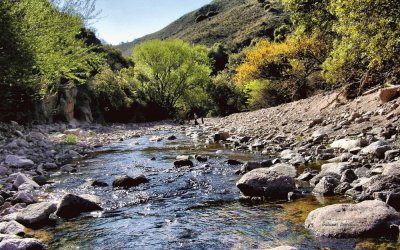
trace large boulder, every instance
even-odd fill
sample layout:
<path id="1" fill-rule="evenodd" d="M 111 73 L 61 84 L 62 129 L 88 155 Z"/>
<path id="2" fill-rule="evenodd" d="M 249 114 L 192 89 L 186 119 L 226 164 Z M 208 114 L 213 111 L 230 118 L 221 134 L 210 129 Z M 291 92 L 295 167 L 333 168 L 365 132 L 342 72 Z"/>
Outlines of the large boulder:
<path id="1" fill-rule="evenodd" d="M 24 238 L 26 239 L 10 239 L 4 240 L 0 242 L 0 249 L 7 250 L 39 250 L 46 249 L 46 246 L 40 241 L 36 239 L 28 238 Z"/>
<path id="2" fill-rule="evenodd" d="M 32 160 L 24 158 L 24 157 L 16 155 L 7 155 L 5 159 L 5 163 L 9 166 L 11 167 L 22 168 L 29 168 L 33 166 L 34 164 L 34 162 Z"/>
<path id="3" fill-rule="evenodd" d="M 138 176 L 133 178 L 128 176 L 122 176 L 117 178 L 113 181 L 112 186 L 115 188 L 126 188 L 135 187 L 145 183 L 147 183 L 150 181 L 143 175 Z"/>
<path id="4" fill-rule="evenodd" d="M 57 210 L 57 208 L 56 204 L 48 202 L 41 202 L 43 203 L 39 203 L 30 205 L 24 209 L 19 212 L 18 213 L 16 217 L 16 221 L 24 225 L 25 226 L 32 228 L 36 228 L 44 225 L 49 222 L 49 216 Z"/>
<path id="5" fill-rule="evenodd" d="M 99 205 L 94 202 L 76 195 L 71 194 L 68 194 L 64 195 L 59 204 L 56 213 L 57 216 L 64 218 L 73 218 L 78 216 L 82 213 L 86 212 L 90 212 L 99 210 L 103 210 L 102 209 Z"/>
<path id="6" fill-rule="evenodd" d="M 374 237 L 394 235 L 398 235 L 399 227 L 392 227 L 392 225 L 397 225 L 400 221 L 400 214 L 391 207 L 381 201 L 374 200 L 370 200 L 355 204 L 337 204 L 324 207 L 312 211 L 308 216 L 305 222 L 305 227 L 309 229 L 318 236 L 340 238 L 367 237 Z"/>
<path id="7" fill-rule="evenodd" d="M 243 176 L 236 184 L 236 185 L 245 196 L 265 197 L 270 198 L 287 198 L 288 193 L 294 191 L 296 187 L 295 184 L 294 178 L 290 176 L 281 174 L 264 168 L 260 168 L 251 171 Z"/>
<path id="8" fill-rule="evenodd" d="M 10 221 L 0 222 L 0 234 L 6 234 L 23 236 L 25 233 L 25 227 L 21 224 L 13 220 Z"/>

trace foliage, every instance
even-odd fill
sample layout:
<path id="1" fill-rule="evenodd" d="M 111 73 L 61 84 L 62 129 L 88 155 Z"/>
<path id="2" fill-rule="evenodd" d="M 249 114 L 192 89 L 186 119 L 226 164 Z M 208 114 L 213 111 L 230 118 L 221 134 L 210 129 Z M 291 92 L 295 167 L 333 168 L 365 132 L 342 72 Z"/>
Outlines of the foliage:
<path id="1" fill-rule="evenodd" d="M 85 26 L 88 26 L 89 24 L 97 19 L 101 13 L 101 11 L 96 10 L 96 0 L 50 0 L 50 1 L 53 5 L 57 6 L 60 11 L 66 13 L 70 14 L 74 16 L 78 16 L 85 22 Z"/>
<path id="2" fill-rule="evenodd" d="M 184 98 L 189 92 L 194 93 L 201 90 L 210 80 L 211 69 L 206 47 L 191 45 L 181 40 L 152 40 L 141 44 L 134 48 L 133 59 L 135 63 L 135 78 L 139 89 L 148 103 L 154 103 L 171 115 L 179 105 L 178 102 L 185 102 Z"/>
<path id="3" fill-rule="evenodd" d="M 30 85 L 41 90 L 43 94 L 50 90 L 56 91 L 60 83 L 60 79 L 70 80 L 76 82 L 82 82 L 90 76 L 90 74 L 103 60 L 102 56 L 92 52 L 90 47 L 86 46 L 83 41 L 76 38 L 81 31 L 83 24 L 81 17 L 58 11 L 53 5 L 46 0 L 22 0 L 17 2 L 10 0 L 5 0 L 1 5 L 11 5 L 7 10 L 8 14 L 18 19 L 13 21 L 12 26 L 16 27 L 11 29 L 2 24 L 2 29 L 8 30 L 19 42 L 14 46 L 21 46 L 31 60 L 31 66 L 25 69 L 26 73 L 25 78 L 29 75 Z M 2 53 L 9 55 L 20 48 L 13 48 L 14 45 L 10 45 L 10 48 Z M 14 58 L 18 62 L 18 58 Z"/>
<path id="4" fill-rule="evenodd" d="M 209 98 L 211 102 L 209 103 L 210 107 L 211 115 L 216 116 L 224 116 L 242 111 L 246 108 L 246 95 L 234 82 L 226 71 L 222 71 L 213 80 L 213 82 L 207 85 L 207 91 Z"/>
<path id="5" fill-rule="evenodd" d="M 132 106 L 133 100 L 135 93 L 133 81 L 133 68 L 125 68 L 118 71 L 114 73 L 108 65 L 103 67 L 100 71 L 91 81 L 90 85 L 96 97 L 100 102 L 102 107 L 106 110 L 114 109 L 118 109 Z"/>
<path id="6" fill-rule="evenodd" d="M 318 37 L 327 41 L 331 41 L 335 35 L 332 29 L 332 27 L 336 19 L 336 17 L 329 11 L 329 7 L 331 0 L 282 0 L 285 9 L 289 14 L 298 34 L 303 35 L 313 35 Z M 352 1 L 346 1 L 350 3 Z"/>
<path id="7" fill-rule="evenodd" d="M 274 30 L 274 42 L 281 42 L 285 41 L 286 37 L 288 36 L 291 31 L 291 27 L 288 25 L 285 24 L 281 26 Z"/>
<path id="8" fill-rule="evenodd" d="M 294 36 L 288 38 L 285 42 L 275 43 L 264 40 L 260 41 L 255 47 L 246 52 L 246 60 L 237 68 L 236 81 L 239 83 L 244 83 L 250 80 L 262 78 L 269 79 L 279 79 L 283 80 L 291 78 L 301 78 L 303 79 L 315 71 L 319 69 L 320 58 L 324 58 L 325 49 L 323 44 L 316 39 L 306 36 L 300 37 L 292 37 Z"/>
<path id="9" fill-rule="evenodd" d="M 210 50 L 209 54 L 209 58 L 211 59 L 213 70 L 212 74 L 215 75 L 219 72 L 225 69 L 227 65 L 229 60 L 229 56 L 227 48 L 220 43 L 217 43 L 213 45 L 213 46 Z"/>
<path id="10" fill-rule="evenodd" d="M 245 85 L 244 91 L 247 96 L 247 104 L 250 110 L 254 110 L 274 106 L 290 101 L 290 99 L 287 94 L 288 91 L 285 88 L 279 81 L 274 81 L 262 79 L 257 80 L 253 80 L 249 82 Z"/>
<path id="11" fill-rule="evenodd" d="M 73 134 L 67 134 L 65 137 L 65 143 L 69 145 L 76 145 L 77 143 L 77 136 Z"/>
<path id="12" fill-rule="evenodd" d="M 384 74 L 400 66 L 399 56 L 400 50 L 400 6 L 396 1 L 382 0 L 368 0 L 363 2 L 357 1 L 352 2 L 344 1 L 331 1 L 330 6 L 330 10 L 337 18 L 337 22 L 332 29 L 338 33 L 339 37 L 335 42 L 333 51 L 324 64 L 325 76 L 329 82 L 350 82 L 354 81 L 363 84 L 368 81 L 375 81 L 383 84 L 385 80 Z M 379 80 L 373 78 L 371 71 L 374 72 Z"/>

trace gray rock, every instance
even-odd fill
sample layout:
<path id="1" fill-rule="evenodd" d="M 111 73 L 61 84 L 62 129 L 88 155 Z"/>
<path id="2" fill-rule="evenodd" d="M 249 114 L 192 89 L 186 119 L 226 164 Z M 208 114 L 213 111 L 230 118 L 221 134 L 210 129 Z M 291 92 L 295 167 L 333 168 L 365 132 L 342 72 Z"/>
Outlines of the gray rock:
<path id="1" fill-rule="evenodd" d="M 259 162 L 251 161 L 247 161 L 249 162 L 245 162 L 242 166 L 240 170 L 241 174 L 242 172 L 243 174 L 258 168 L 262 168 L 263 167 L 261 163 Z"/>
<path id="2" fill-rule="evenodd" d="M 149 182 L 149 180 L 143 175 L 138 176 L 133 178 L 128 176 L 122 176 L 117 178 L 113 181 L 112 186 L 116 188 L 128 188 L 133 187 Z"/>
<path id="3" fill-rule="evenodd" d="M 398 235 L 398 227 L 391 227 L 391 225 L 400 223 L 400 214 L 382 201 L 371 200 L 369 201 L 365 201 L 358 204 L 340 204 L 332 205 L 320 208 L 313 211 L 309 214 L 305 222 L 305 227 L 310 230 L 318 236 L 340 238 L 367 237 L 376 237 L 394 235 Z"/>
<path id="4" fill-rule="evenodd" d="M 347 162 L 344 162 L 340 163 L 331 163 L 323 164 L 321 167 L 321 173 L 322 173 L 326 174 L 331 173 L 339 175 L 343 175 L 341 174 L 346 170 L 351 168 L 352 167 L 351 163 Z"/>
<path id="5" fill-rule="evenodd" d="M 391 148 L 388 144 L 388 142 L 383 140 L 379 140 L 362 149 L 360 153 L 363 155 L 370 155 L 378 157 L 378 158 L 383 159 L 385 156 L 385 152 L 391 149 Z"/>
<path id="6" fill-rule="evenodd" d="M 7 155 L 5 159 L 5 163 L 9 166 L 11 167 L 24 168 L 28 168 L 33 166 L 34 164 L 34 162 L 33 161 L 20 156 L 14 155 Z"/>
<path id="7" fill-rule="evenodd" d="M 16 235 L 2 234 L 0 234 L 0 242 L 11 239 L 19 239 L 20 237 Z"/>
<path id="8" fill-rule="evenodd" d="M 25 238 L 23 239 L 10 239 L 0 242 L 0 249 L 5 250 L 42 250 L 46 249 L 46 246 L 40 241 L 36 239 L 29 238 Z"/>
<path id="9" fill-rule="evenodd" d="M 400 161 L 395 161 L 397 162 L 394 162 L 386 164 L 382 164 L 383 172 L 382 170 L 382 175 L 390 176 L 391 175 L 395 175 L 400 176 Z"/>
<path id="10" fill-rule="evenodd" d="M 269 170 L 276 172 L 279 174 L 284 175 L 285 175 L 295 178 L 297 174 L 297 169 L 293 165 L 282 163 L 278 163 L 269 168 Z"/>
<path id="11" fill-rule="evenodd" d="M 363 193 L 363 199 L 372 199 L 373 197 L 373 193 L 378 192 L 391 192 L 396 189 L 400 188 L 400 177 L 398 176 L 390 176 L 378 175 L 372 177 L 362 184 Z"/>
<path id="12" fill-rule="evenodd" d="M 236 184 L 236 185 L 245 196 L 251 196 L 273 198 L 287 198 L 288 193 L 295 190 L 295 183 L 293 177 L 285 175 L 264 168 L 260 168 L 251 171 L 243 176 Z"/>
<path id="13" fill-rule="evenodd" d="M 2 234 L 6 234 L 23 236 L 25 233 L 25 227 L 21 224 L 13 220 L 11 221 L 0 222 L 0 233 Z"/>
<path id="14" fill-rule="evenodd" d="M 367 176 L 367 172 L 369 169 L 365 167 L 358 167 L 360 168 L 356 168 L 354 171 L 354 172 L 357 176 L 359 178 L 365 177 Z"/>
<path id="15" fill-rule="evenodd" d="M 385 160 L 389 161 L 395 159 L 395 158 L 400 156 L 400 150 L 398 149 L 394 149 L 396 150 L 389 150 L 385 152 Z"/>
<path id="16" fill-rule="evenodd" d="M 48 221 L 49 223 L 49 216 L 57 210 L 57 206 L 53 203 L 47 202 L 43 202 L 41 203 L 33 204 L 28 206 L 24 209 L 19 212 L 16 217 L 16 221 L 24 225 L 25 226 L 32 228 L 36 228 L 45 225 Z"/>
<path id="17" fill-rule="evenodd" d="M 34 181 L 26 176 L 25 174 L 19 173 L 18 174 L 14 182 L 13 183 L 13 187 L 17 189 L 22 185 L 25 184 L 27 184 L 33 187 L 34 188 L 40 188 L 39 184 L 38 184 Z"/>
<path id="18" fill-rule="evenodd" d="M 340 195 L 347 193 L 345 192 L 352 188 L 353 187 L 349 184 L 351 183 L 345 182 L 343 182 L 341 183 L 334 189 L 334 193 L 337 194 L 342 194 Z"/>
<path id="19" fill-rule="evenodd" d="M 366 140 L 362 139 L 353 139 L 345 138 L 343 139 L 337 140 L 333 142 L 330 146 L 333 148 L 340 148 L 346 150 L 350 150 L 354 148 L 367 146 L 367 144 Z"/>
<path id="20" fill-rule="evenodd" d="M 82 197 L 71 194 L 67 194 L 62 197 L 62 198 L 58 206 L 58 208 L 56 212 L 56 215 L 62 218 L 73 218 L 78 216 L 82 213 L 95 211 L 99 210 L 103 210 L 102 209 L 98 204 L 87 199 L 82 198 Z"/>
<path id="21" fill-rule="evenodd" d="M 48 162 L 44 164 L 43 167 L 45 170 L 57 170 L 59 168 L 57 164 L 53 163 L 50 163 Z"/>
<path id="22" fill-rule="evenodd" d="M 20 191 L 20 192 L 13 196 L 12 201 L 13 204 L 19 203 L 32 204 L 37 202 L 35 198 L 30 194 L 24 191 Z"/>
<path id="23" fill-rule="evenodd" d="M 297 180 L 304 181 L 308 181 L 312 179 L 316 174 L 312 172 L 305 172 L 302 174 L 298 177 L 297 176 Z"/>
<path id="24" fill-rule="evenodd" d="M 268 249 L 270 250 L 298 250 L 298 248 L 290 246 L 280 246 L 278 247 Z"/>
<path id="25" fill-rule="evenodd" d="M 334 192 L 334 191 L 336 187 L 337 187 L 339 183 L 338 179 L 335 178 L 330 176 L 325 176 L 320 180 L 313 190 L 313 193 L 320 195 L 328 196 L 336 194 Z"/>
<path id="26" fill-rule="evenodd" d="M 341 177 L 340 182 L 344 182 L 351 183 L 355 180 L 358 179 L 357 175 L 355 174 L 353 170 L 349 169 L 348 169 L 343 172 Z"/>
<path id="27" fill-rule="evenodd" d="M 46 136 L 43 134 L 39 132 L 35 132 L 33 131 L 29 133 L 27 137 L 27 140 L 32 142 L 33 141 L 41 141 L 46 139 Z"/>

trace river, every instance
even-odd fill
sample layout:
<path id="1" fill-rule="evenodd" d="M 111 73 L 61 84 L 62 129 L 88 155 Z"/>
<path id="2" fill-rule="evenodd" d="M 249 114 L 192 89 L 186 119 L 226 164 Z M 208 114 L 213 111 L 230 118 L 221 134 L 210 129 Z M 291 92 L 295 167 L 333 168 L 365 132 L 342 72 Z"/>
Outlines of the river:
<path id="1" fill-rule="evenodd" d="M 347 202 L 346 198 L 334 197 L 329 199 L 317 198 L 311 195 L 292 202 L 266 202 L 250 203 L 239 200 L 240 194 L 234 183 L 241 177 L 235 174 L 239 167 L 227 165 L 226 159 L 249 160 L 262 160 L 263 156 L 256 154 L 234 152 L 219 145 L 204 143 L 202 140 L 174 132 L 178 139 L 174 141 L 163 140 L 156 142 L 150 140 L 154 134 L 131 139 L 108 146 L 79 162 L 78 172 L 71 174 L 55 174 L 52 178 L 55 183 L 46 187 L 40 194 L 51 199 L 59 199 L 64 193 L 91 194 L 100 197 L 104 211 L 87 214 L 75 219 L 59 222 L 54 226 L 33 232 L 34 236 L 44 239 L 51 249 L 264 249 L 284 245 L 296 246 L 300 249 L 320 249 L 324 247 L 331 249 L 371 249 L 380 246 L 397 246 L 395 242 L 382 240 L 374 241 L 355 239 L 338 240 L 316 238 L 303 227 L 304 220 L 310 211 L 322 206 L 339 202 Z M 127 190 L 113 190 L 111 184 L 115 177 L 126 174 L 133 176 L 143 174 L 150 179 L 149 183 Z M 209 160 L 206 164 L 195 161 L 195 168 L 173 168 L 173 162 L 178 155 L 195 155 L 209 156 Z M 94 188 L 89 185 L 91 180 L 99 180 L 108 183 L 109 187 Z M 155 135 L 164 137 L 172 134 L 168 131 L 160 131 Z"/>

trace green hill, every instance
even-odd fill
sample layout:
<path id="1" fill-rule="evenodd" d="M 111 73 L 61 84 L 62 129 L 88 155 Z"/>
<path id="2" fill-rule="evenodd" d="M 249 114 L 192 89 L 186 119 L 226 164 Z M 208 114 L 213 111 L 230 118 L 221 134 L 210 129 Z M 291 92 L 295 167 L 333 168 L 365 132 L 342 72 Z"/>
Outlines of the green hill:
<path id="1" fill-rule="evenodd" d="M 214 0 L 212 3 L 192 12 L 188 13 L 161 30 L 130 42 L 116 46 L 120 48 L 124 55 L 130 55 L 134 45 L 143 41 L 153 39 L 179 38 L 194 43 L 210 46 L 217 42 L 221 42 L 233 51 L 237 51 L 244 47 L 248 46 L 254 38 L 261 37 L 266 37 L 273 38 L 273 30 L 285 22 L 289 22 L 289 17 L 283 11 L 280 1 L 250 0 Z"/>

